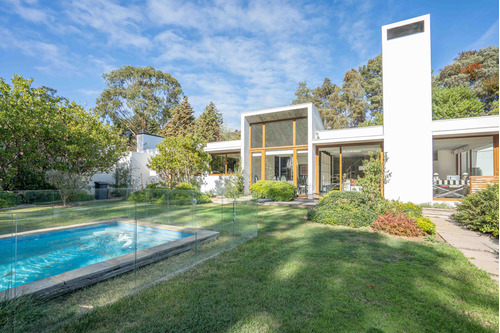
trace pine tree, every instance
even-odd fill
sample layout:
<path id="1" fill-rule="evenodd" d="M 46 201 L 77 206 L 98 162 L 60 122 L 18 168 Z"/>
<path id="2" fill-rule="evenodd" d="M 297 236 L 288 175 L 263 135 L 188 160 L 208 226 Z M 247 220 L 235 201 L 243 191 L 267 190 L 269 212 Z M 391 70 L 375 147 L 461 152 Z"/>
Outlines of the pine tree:
<path id="1" fill-rule="evenodd" d="M 161 135 L 165 137 L 174 137 L 181 136 L 192 135 L 194 131 L 194 125 L 195 121 L 194 112 L 190 104 L 186 95 L 183 100 L 173 111 L 172 117 L 162 130 Z"/>
<path id="2" fill-rule="evenodd" d="M 207 142 L 222 141 L 224 132 L 222 115 L 216 107 L 212 101 L 206 107 L 204 112 L 199 116 L 195 123 L 195 135 L 200 138 Z"/>

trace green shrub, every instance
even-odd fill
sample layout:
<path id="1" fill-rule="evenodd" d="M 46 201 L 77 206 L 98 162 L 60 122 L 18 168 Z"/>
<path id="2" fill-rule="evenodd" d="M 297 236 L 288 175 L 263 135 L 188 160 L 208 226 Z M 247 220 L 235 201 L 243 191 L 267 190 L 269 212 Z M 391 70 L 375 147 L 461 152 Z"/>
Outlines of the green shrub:
<path id="1" fill-rule="evenodd" d="M 95 199 L 94 195 L 90 194 L 87 192 L 83 190 L 73 190 L 71 191 L 70 191 L 67 197 L 67 202 L 75 202 L 90 201 Z"/>
<path id="2" fill-rule="evenodd" d="M 257 199 L 260 198 L 268 198 L 269 194 L 269 191 L 272 185 L 272 181 L 264 180 L 260 180 L 250 186 L 250 190 L 252 197 Z"/>
<path id="3" fill-rule="evenodd" d="M 379 230 L 387 232 L 393 235 L 415 237 L 423 235 L 424 231 L 420 229 L 415 219 L 406 215 L 403 213 L 393 211 L 389 211 L 389 212 L 383 215 L 379 215 L 376 221 L 374 221 L 371 225 L 374 230 Z"/>
<path id="4" fill-rule="evenodd" d="M 137 191 L 129 196 L 128 200 L 134 202 L 140 202 L 153 201 L 157 204 L 166 204 L 167 202 L 178 205 L 189 205 L 193 204 L 193 199 L 196 199 L 198 205 L 211 202 L 210 198 L 196 189 L 194 185 L 186 183 L 181 183 L 174 189 L 163 188 L 161 184 L 157 183 L 148 185 L 145 190 Z"/>
<path id="5" fill-rule="evenodd" d="M 476 230 L 485 233 L 490 233 L 497 237 L 499 233 L 499 184 L 492 185 L 489 186 L 483 190 L 466 196 L 462 199 L 462 203 L 457 206 L 457 212 L 455 215 L 455 220 L 471 230 Z"/>
<path id="6" fill-rule="evenodd" d="M 250 188 L 251 193 L 253 198 L 260 198 L 271 199 L 275 201 L 290 201 L 294 199 L 296 195 L 296 187 L 292 184 L 286 181 L 274 181 L 262 180 L 253 184 Z"/>
<path id="7" fill-rule="evenodd" d="M 356 192 L 340 191 L 331 191 L 326 196 L 321 199 L 319 203 L 314 209 L 310 211 L 309 216 L 310 220 L 315 222 L 333 225 L 343 225 L 353 227 L 369 226 L 377 217 L 375 210 L 372 208 L 368 199 L 364 194 Z"/>
<path id="8" fill-rule="evenodd" d="M 406 203 L 401 202 L 396 200 L 392 200 L 383 199 L 375 202 L 374 207 L 376 211 L 379 215 L 384 215 L 391 211 L 398 213 L 403 213 L 411 217 L 418 217 L 422 216 L 422 207 L 410 202 Z"/>
<path id="9" fill-rule="evenodd" d="M 436 233 L 436 227 L 434 223 L 429 219 L 424 217 L 418 217 L 417 219 L 416 217 L 416 222 L 419 228 L 425 232 L 430 235 L 432 235 Z"/>
<path id="10" fill-rule="evenodd" d="M 0 208 L 5 208 L 15 206 L 20 204 L 20 202 L 18 198 L 13 192 L 5 191 L 1 191 L 0 194 Z"/>

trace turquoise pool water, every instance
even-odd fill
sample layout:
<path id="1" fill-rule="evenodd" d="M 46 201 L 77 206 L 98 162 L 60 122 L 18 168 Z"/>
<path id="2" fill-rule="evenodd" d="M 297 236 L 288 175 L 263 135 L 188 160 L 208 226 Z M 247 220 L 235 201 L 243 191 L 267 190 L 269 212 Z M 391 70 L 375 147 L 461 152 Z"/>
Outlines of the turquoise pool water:
<path id="1" fill-rule="evenodd" d="M 191 234 L 130 224 L 117 222 L 108 223 L 25 236 L 18 236 L 16 245 L 14 238 L 0 240 L 0 291 L 15 286 L 21 285 L 121 256 L 145 249 L 177 240 L 191 235 Z M 17 245 L 17 256 L 13 254 Z M 135 241 L 137 227 L 137 245 Z"/>

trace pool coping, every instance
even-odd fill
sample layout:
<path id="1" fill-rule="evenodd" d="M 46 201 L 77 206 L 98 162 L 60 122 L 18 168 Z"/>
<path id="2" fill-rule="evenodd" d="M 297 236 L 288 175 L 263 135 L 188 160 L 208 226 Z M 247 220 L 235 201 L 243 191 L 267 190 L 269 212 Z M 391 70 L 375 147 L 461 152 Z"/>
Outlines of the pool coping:
<path id="1" fill-rule="evenodd" d="M 0 300 L 14 299 L 21 296 L 31 295 L 43 299 L 53 298 L 80 288 L 85 287 L 157 261 L 188 251 L 198 244 L 219 238 L 219 232 L 207 230 L 160 224 L 143 221 L 137 221 L 137 225 L 159 229 L 189 233 L 193 235 L 125 255 L 42 279 L 18 286 L 13 288 L 0 291 Z M 129 219 L 116 218 L 99 221 L 66 226 L 42 229 L 18 233 L 17 236 L 26 236 L 36 234 L 101 224 L 118 222 L 132 224 L 136 224 L 135 220 Z M 0 239 L 8 238 L 3 236 Z"/>

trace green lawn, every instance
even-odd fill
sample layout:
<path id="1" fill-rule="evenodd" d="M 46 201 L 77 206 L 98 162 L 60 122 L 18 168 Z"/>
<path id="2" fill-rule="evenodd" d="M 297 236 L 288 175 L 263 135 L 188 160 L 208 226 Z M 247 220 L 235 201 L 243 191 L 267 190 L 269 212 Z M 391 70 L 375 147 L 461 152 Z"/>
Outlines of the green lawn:
<path id="1" fill-rule="evenodd" d="M 62 332 L 96 331 L 101 332 L 278 332 L 289 331 L 326 332 L 341 331 L 364 332 L 499 332 L 498 286 L 486 273 L 477 269 L 457 250 L 444 243 L 410 241 L 364 230 L 333 227 L 307 222 L 304 218 L 307 210 L 298 208 L 263 206 L 259 212 L 260 228 L 258 237 L 172 278 L 108 305 L 99 307 L 79 318 L 73 318 L 57 329 Z"/>

